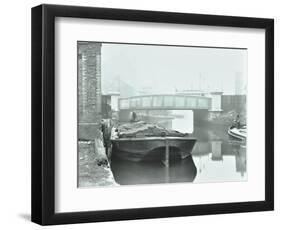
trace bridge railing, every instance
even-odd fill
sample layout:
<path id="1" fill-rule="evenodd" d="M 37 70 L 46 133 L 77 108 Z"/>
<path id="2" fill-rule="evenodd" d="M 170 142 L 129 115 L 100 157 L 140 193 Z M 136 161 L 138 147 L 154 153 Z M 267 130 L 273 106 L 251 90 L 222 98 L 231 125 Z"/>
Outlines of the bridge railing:
<path id="1" fill-rule="evenodd" d="M 119 98 L 119 110 L 147 110 L 145 109 L 154 110 L 176 110 L 199 109 L 209 109 L 211 106 L 211 98 L 202 96 L 182 95 L 147 95 L 143 96 L 138 96 L 126 98 Z"/>

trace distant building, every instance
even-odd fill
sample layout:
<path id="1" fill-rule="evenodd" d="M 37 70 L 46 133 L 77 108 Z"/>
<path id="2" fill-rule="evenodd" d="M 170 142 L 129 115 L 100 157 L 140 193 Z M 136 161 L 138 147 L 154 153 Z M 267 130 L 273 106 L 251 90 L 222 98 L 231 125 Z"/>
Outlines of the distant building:
<path id="1" fill-rule="evenodd" d="M 116 76 L 118 77 L 113 77 L 109 79 L 103 79 L 102 89 L 102 93 L 103 95 L 107 95 L 111 93 L 112 92 L 118 92 L 120 93 L 120 97 L 126 97 L 137 96 L 138 94 L 137 90 L 133 87 L 120 79 L 120 76 Z"/>
<path id="2" fill-rule="evenodd" d="M 200 90 L 179 90 L 181 91 L 176 90 L 175 93 L 175 94 L 182 95 L 186 95 L 201 96 L 205 96 L 209 93 L 208 92 Z"/>
<path id="3" fill-rule="evenodd" d="M 103 110 L 105 105 L 109 105 L 111 109 L 111 111 L 117 112 L 118 110 L 119 112 L 119 104 L 118 104 L 119 102 L 120 92 L 108 92 L 107 94 L 103 95 L 102 96 L 102 110 Z"/>
<path id="4" fill-rule="evenodd" d="M 139 95 L 148 95 L 153 94 L 153 87 L 141 87 L 143 88 L 139 91 Z"/>
<path id="5" fill-rule="evenodd" d="M 244 76 L 242 72 L 236 72 L 235 75 L 235 95 L 246 95 L 247 91 L 246 93 L 246 78 L 245 80 Z"/>

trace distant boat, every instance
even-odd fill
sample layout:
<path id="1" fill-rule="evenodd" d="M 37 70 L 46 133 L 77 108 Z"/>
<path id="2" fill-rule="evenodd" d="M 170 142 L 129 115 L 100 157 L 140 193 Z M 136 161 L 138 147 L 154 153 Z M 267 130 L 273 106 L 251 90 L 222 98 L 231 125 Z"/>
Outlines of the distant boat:
<path id="1" fill-rule="evenodd" d="M 186 134 L 181 133 L 174 130 L 169 130 L 154 124 L 151 124 L 140 121 L 140 122 L 126 124 L 117 128 L 119 133 L 112 131 L 111 141 L 113 146 L 112 146 L 118 156 L 123 159 L 133 161 L 140 161 L 144 159 L 149 159 L 154 156 L 162 155 L 168 152 L 169 156 L 173 157 L 176 154 L 180 156 L 183 159 L 191 155 L 191 152 L 197 139 L 190 137 Z"/>
<path id="2" fill-rule="evenodd" d="M 229 127 L 228 132 L 229 135 L 237 139 L 242 140 L 246 140 L 247 136 L 247 126 L 245 125 L 243 126 L 242 126 L 239 128 L 238 128 L 234 126 Z"/>

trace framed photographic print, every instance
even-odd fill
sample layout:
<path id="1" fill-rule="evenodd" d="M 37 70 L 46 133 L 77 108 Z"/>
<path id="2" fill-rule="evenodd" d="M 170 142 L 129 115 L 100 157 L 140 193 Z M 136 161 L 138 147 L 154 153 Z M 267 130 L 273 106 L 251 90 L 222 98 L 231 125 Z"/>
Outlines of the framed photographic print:
<path id="1" fill-rule="evenodd" d="M 101 8 L 51 5 L 40 5 L 32 9 L 32 221 L 43 225 L 184 216 L 273 210 L 274 203 L 274 19 L 238 17 Z"/>

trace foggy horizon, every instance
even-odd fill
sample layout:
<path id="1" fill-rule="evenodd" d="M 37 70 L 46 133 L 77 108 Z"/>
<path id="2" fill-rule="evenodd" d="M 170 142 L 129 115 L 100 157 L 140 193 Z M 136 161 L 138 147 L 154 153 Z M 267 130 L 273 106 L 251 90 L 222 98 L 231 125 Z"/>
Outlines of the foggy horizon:
<path id="1" fill-rule="evenodd" d="M 220 91 L 228 95 L 239 94 L 246 94 L 247 84 L 247 50 L 243 49 L 234 49 L 198 47 L 150 45 L 102 43 L 101 56 L 102 91 L 105 93 L 119 90 L 115 83 L 120 81 L 127 84 L 132 87 L 138 92 L 144 91 L 155 94 L 162 93 L 173 93 L 176 91 L 190 90 L 213 91 Z"/>

